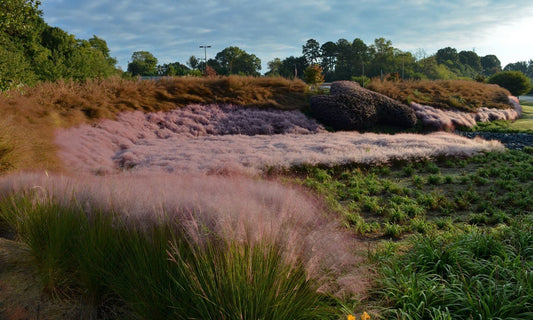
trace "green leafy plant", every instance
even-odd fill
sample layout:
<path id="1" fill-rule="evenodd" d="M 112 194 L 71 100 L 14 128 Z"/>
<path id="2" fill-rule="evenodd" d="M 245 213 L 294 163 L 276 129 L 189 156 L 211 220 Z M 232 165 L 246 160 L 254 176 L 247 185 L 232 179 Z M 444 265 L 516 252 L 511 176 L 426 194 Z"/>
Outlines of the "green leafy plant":
<path id="1" fill-rule="evenodd" d="M 488 82 L 492 84 L 496 84 L 510 91 L 512 95 L 517 96 L 522 95 L 530 91 L 531 86 L 531 82 L 529 78 L 520 71 L 503 71 L 495 74 L 488 79 Z"/>

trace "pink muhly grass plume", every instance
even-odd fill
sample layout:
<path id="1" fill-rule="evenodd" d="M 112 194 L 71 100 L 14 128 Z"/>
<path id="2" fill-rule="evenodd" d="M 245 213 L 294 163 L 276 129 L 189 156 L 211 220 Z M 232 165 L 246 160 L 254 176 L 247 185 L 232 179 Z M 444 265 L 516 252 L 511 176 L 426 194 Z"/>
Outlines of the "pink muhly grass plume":
<path id="1" fill-rule="evenodd" d="M 346 232 L 341 231 L 340 225 L 321 211 L 322 205 L 301 190 L 274 182 L 242 177 L 157 174 L 150 175 L 126 174 L 101 177 L 91 176 L 66 177 L 35 174 L 18 174 L 0 178 L 0 197 L 28 190 L 35 190 L 41 198 L 53 199 L 63 206 L 73 202 L 83 207 L 87 215 L 96 210 L 116 213 L 128 224 L 140 224 L 146 226 L 156 223 L 175 223 L 183 227 L 191 239 L 197 242 L 205 241 L 206 234 L 219 236 L 223 239 L 249 243 L 267 241 L 279 245 L 283 250 L 287 262 L 303 261 L 310 277 L 317 280 L 320 286 L 318 290 L 338 295 L 349 294 L 363 290 L 367 272 L 361 265 L 362 259 L 356 255 L 359 242 Z"/>
<path id="2" fill-rule="evenodd" d="M 398 134 L 394 135 L 350 132 L 322 133 L 304 135 L 298 134 L 258 135 L 253 136 L 239 135 L 206 135 L 194 137 L 187 135 L 174 135 L 165 139 L 159 138 L 148 130 L 150 123 L 141 119 L 136 120 L 129 118 L 127 123 L 123 120 L 115 121 L 106 121 L 98 127 L 85 126 L 58 132 L 56 141 L 61 148 L 60 155 L 69 169 L 96 173 L 108 173 L 124 170 L 158 172 L 212 173 L 235 172 L 256 174 L 269 167 L 282 168 L 305 164 L 327 164 L 331 165 L 353 163 L 377 164 L 384 163 L 394 159 L 417 159 L 441 156 L 471 156 L 480 152 L 505 149 L 498 141 L 473 140 L 444 132 L 425 135 L 415 134 Z"/>
<path id="3" fill-rule="evenodd" d="M 471 113 L 455 110 L 445 110 L 439 109 L 429 106 L 416 103 L 411 103 L 410 106 L 414 109 L 415 113 L 425 126 L 431 127 L 442 130 L 453 130 L 456 126 L 471 127 L 476 126 L 476 122 L 485 122 L 499 120 L 515 120 L 519 118 L 521 114 L 521 107 L 516 98 L 514 97 L 509 97 L 509 101 L 514 108 L 510 109 L 480 108 L 476 113 Z"/>
<path id="4" fill-rule="evenodd" d="M 60 149 L 59 154 L 68 169 L 103 174 L 132 169 L 140 171 L 223 173 L 237 172 L 256 174 L 267 167 L 282 168 L 304 164 L 385 163 L 392 159 L 427 158 L 444 155 L 470 156 L 479 152 L 504 149 L 499 142 L 468 139 L 450 134 L 432 134 L 428 135 L 406 134 L 395 135 L 349 132 L 327 133 L 313 120 L 307 118 L 298 111 L 258 110 L 216 105 L 207 106 L 193 105 L 165 113 L 161 112 L 145 114 L 138 112 L 122 113 L 116 121 L 104 120 L 94 126 L 85 125 L 75 128 L 57 131 L 56 142 Z M 441 113 L 430 119 L 440 122 L 443 117 Z M 429 114 L 437 109 L 421 106 Z"/>

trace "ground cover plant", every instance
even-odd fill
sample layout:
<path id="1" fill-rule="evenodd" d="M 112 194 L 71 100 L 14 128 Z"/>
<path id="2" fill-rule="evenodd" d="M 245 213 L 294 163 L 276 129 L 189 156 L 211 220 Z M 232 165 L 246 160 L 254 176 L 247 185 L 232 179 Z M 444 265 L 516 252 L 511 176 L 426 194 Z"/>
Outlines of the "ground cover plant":
<path id="1" fill-rule="evenodd" d="M 526 319 L 533 316 L 533 288 L 531 284 L 531 254 L 532 238 L 531 233 L 533 224 L 530 215 L 515 220 L 508 226 L 490 231 L 475 229 L 468 231 L 459 231 L 445 235 L 418 236 L 412 239 L 408 252 L 397 255 L 390 255 L 384 260 L 381 271 L 382 277 L 379 281 L 379 289 L 387 307 L 384 313 L 385 317 L 401 319 Z"/>
<path id="2" fill-rule="evenodd" d="M 417 233 L 426 234 L 435 230 L 450 228 L 454 225 L 467 223 L 471 225 L 492 226 L 510 221 L 517 216 L 532 214 L 533 198 L 530 191 L 533 186 L 533 158 L 528 151 L 508 151 L 504 153 L 493 153 L 462 159 L 451 159 L 444 157 L 441 161 L 399 162 L 394 166 L 379 166 L 375 167 L 359 166 L 348 168 L 341 166 L 332 168 L 302 167 L 303 177 L 299 178 L 299 182 L 320 192 L 340 213 L 348 227 L 361 234 L 378 234 L 387 238 L 400 239 L 404 234 Z"/>
<path id="3" fill-rule="evenodd" d="M 466 159 L 448 158 L 417 163 L 401 162 L 395 165 L 377 167 L 361 166 L 329 168 L 321 167 L 302 167 L 294 179 L 300 183 L 322 194 L 331 209 L 342 217 L 345 226 L 366 239 L 389 239 L 381 243 L 370 254 L 370 259 L 378 266 L 379 272 L 370 299 L 354 307 L 356 311 L 371 310 L 386 319 L 463 319 L 478 318 L 525 319 L 532 315 L 530 275 L 532 268 L 530 262 L 533 197 L 531 192 L 533 173 L 533 160 L 531 147 L 523 151 L 508 151 L 504 153 L 491 153 Z"/>

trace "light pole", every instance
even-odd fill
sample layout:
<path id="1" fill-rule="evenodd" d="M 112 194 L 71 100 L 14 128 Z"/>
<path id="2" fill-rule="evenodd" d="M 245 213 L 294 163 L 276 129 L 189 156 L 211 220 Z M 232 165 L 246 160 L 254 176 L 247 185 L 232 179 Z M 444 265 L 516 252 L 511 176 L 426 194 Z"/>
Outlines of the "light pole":
<path id="1" fill-rule="evenodd" d="M 204 48 L 204 59 L 205 63 L 204 70 L 204 74 L 208 73 L 207 72 L 207 53 L 206 55 L 207 48 L 211 48 L 211 46 L 209 45 L 203 45 L 198 47 L 203 48 Z"/>

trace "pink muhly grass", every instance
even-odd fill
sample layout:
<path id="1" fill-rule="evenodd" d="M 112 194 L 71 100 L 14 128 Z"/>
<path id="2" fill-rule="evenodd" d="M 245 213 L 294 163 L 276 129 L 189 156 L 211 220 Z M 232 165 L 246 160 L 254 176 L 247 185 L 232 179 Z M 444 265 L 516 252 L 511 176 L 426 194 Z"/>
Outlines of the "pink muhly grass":
<path id="1" fill-rule="evenodd" d="M 504 149 L 503 145 L 496 141 L 473 140 L 448 133 L 435 133 L 427 135 L 413 134 L 398 134 L 394 135 L 350 132 L 322 133 L 304 135 L 296 134 L 261 135 L 250 136 L 242 135 L 206 135 L 195 137 L 177 134 L 163 139 L 157 137 L 150 129 L 151 123 L 130 114 L 128 120 L 111 121 L 107 120 L 97 127 L 85 126 L 58 132 L 56 141 L 61 148 L 60 155 L 70 170 L 101 173 L 107 173 L 133 168 L 137 171 L 190 172 L 212 173 L 229 172 L 257 173 L 266 168 L 286 168 L 297 165 L 308 164 L 340 164 L 353 163 L 380 164 L 395 159 L 430 158 L 440 156 L 471 156 L 480 152 Z"/>
<path id="2" fill-rule="evenodd" d="M 513 107 L 512 109 L 499 109 L 482 107 L 476 112 L 470 113 L 457 110 L 445 110 L 419 104 L 414 102 L 409 105 L 415 110 L 415 113 L 425 126 L 431 127 L 442 130 L 453 130 L 456 126 L 471 127 L 475 126 L 477 122 L 486 122 L 498 120 L 515 120 L 519 118 L 521 113 L 521 107 L 514 97 L 509 97 L 509 101 Z"/>
<path id="3" fill-rule="evenodd" d="M 197 243 L 204 241 L 206 236 L 215 235 L 225 240 L 253 244 L 264 241 L 277 244 L 282 248 L 286 262 L 302 261 L 310 277 L 318 280 L 319 286 L 318 290 L 338 295 L 354 293 L 363 289 L 354 285 L 366 280 L 362 276 L 361 258 L 356 256 L 357 241 L 341 230 L 339 225 L 321 211 L 319 203 L 298 189 L 273 182 L 242 177 L 175 175 L 168 174 L 138 175 L 125 174 L 101 177 L 91 176 L 66 177 L 37 174 L 18 174 L 0 178 L 0 198 L 12 193 L 19 193 L 29 189 L 37 192 L 35 200 L 52 198 L 61 205 L 78 204 L 89 214 L 96 209 L 116 213 L 128 224 L 139 224 L 147 226 L 156 223 L 176 223 L 185 229 L 188 237 Z M 351 282 L 345 279 L 358 279 Z"/>

